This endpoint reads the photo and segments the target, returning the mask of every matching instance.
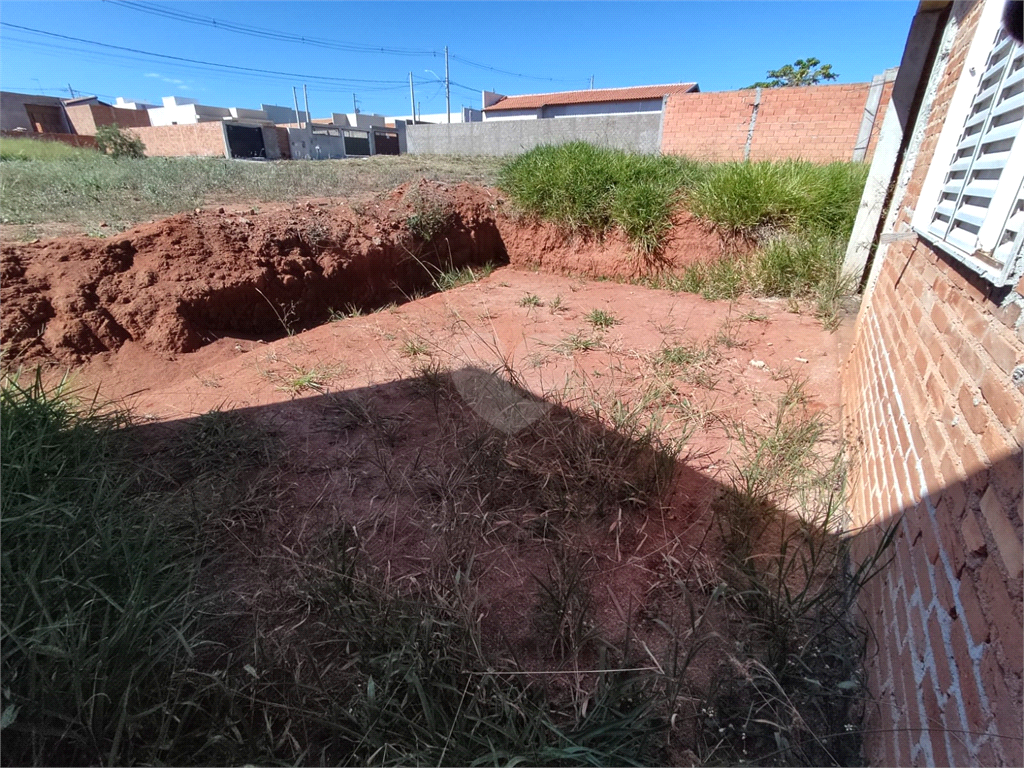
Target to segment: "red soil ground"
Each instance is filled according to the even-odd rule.
[[[284,478],[294,502],[267,524],[259,545],[268,551],[297,551],[340,519],[371,533],[364,543],[376,562],[386,562],[396,582],[414,585],[429,577],[436,560],[450,557],[450,541],[417,503],[412,473],[407,493],[388,490],[369,436],[337,428],[330,416],[341,398],[359,397],[401,428],[389,460],[404,469],[444,457],[446,434],[427,398],[416,393],[415,378],[429,360],[445,370],[514,368],[522,386],[541,398],[582,409],[654,396],[668,435],[696,426],[672,494],[655,511],[577,523],[573,540],[595,558],[591,588],[599,623],[612,636],[637,617],[652,620],[634,629],[655,653],[663,644],[652,621],[680,609],[672,563],[694,565],[696,583],[715,586],[715,545],[705,541],[711,502],[737,453],[722,425],[734,420],[755,424],[793,380],[802,380],[808,408],[838,420],[840,339],[811,317],[793,313],[779,300],[705,301],[699,297],[586,278],[627,276],[639,267],[627,245],[615,234],[602,243],[571,243],[548,226],[523,224],[507,214],[494,190],[424,183],[405,187],[363,209],[306,204],[262,209],[207,209],[136,228],[111,241],[72,238],[3,247],[3,344],[9,359],[49,363],[52,378],[73,364],[75,386],[130,406],[139,422],[168,427],[215,409],[244,410],[289,446]],[[532,630],[537,578],[552,561],[546,542],[516,533],[496,533],[479,576],[486,631],[514,648],[530,670],[554,664]],[[351,303],[369,309],[429,287],[435,264],[507,264],[478,282],[361,316],[326,322],[329,310]],[[663,259],[667,269],[720,254],[732,245],[693,220],[681,219]],[[406,222],[424,199],[441,200],[453,216],[445,234],[427,247],[410,235]],[[658,365],[661,349],[709,342],[718,352],[697,378]],[[242,557],[231,579],[240,603],[254,610],[274,573],[256,574]],[[586,318],[593,309],[608,312],[618,323],[595,330]],[[714,670],[709,662],[701,674],[705,683]],[[297,330],[285,336],[282,321]]]

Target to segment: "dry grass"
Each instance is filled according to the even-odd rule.
[[[360,159],[250,163],[217,158],[173,158],[115,159],[94,153],[72,159],[32,160],[4,160],[0,181],[0,224],[20,225],[23,236],[45,236],[54,230],[66,235],[69,224],[81,232],[100,232],[99,224],[108,224],[107,231],[120,231],[152,218],[167,216],[215,203],[286,202],[305,197],[349,197],[378,193],[417,179],[493,184],[499,161],[490,158],[470,157],[378,156]]]

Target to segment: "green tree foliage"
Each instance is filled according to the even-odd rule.
[[[98,127],[95,137],[99,150],[116,158],[126,157],[135,158],[140,158],[144,157],[145,146],[139,138],[129,133],[122,131],[118,125],[114,124]]]
[[[768,71],[769,80],[757,82],[747,88],[774,88],[813,85],[826,81],[837,79],[838,75],[832,72],[832,66],[828,64],[821,65],[819,59],[818,58],[797,59],[794,65],[787,64],[779,69]]]

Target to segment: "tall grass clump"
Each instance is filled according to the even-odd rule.
[[[794,232],[803,230],[832,235],[848,236],[853,226],[868,170],[868,165],[838,162],[823,166],[803,161],[738,162],[717,164],[694,186],[686,206],[697,215],[738,234],[754,235],[758,228],[770,227]]]
[[[705,764],[808,765],[859,765],[865,683],[862,665],[867,647],[867,632],[851,616],[861,589],[887,565],[897,528],[895,522],[879,533],[874,550],[851,569],[851,534],[846,528],[843,509],[845,468],[842,452],[823,455],[822,446],[827,426],[819,415],[809,413],[800,384],[791,384],[762,425],[754,427],[738,422],[728,428],[739,450],[732,481],[713,505],[725,542],[728,571],[726,599],[742,611],[745,628],[735,651],[723,662],[707,694],[698,723],[698,749]]]
[[[504,164],[499,172],[498,186],[509,195],[516,206],[528,215],[552,222],[573,232],[603,235],[613,227],[620,227],[640,254],[651,255],[659,250],[671,224],[671,215],[683,192],[697,183],[703,172],[703,165],[683,158],[633,155],[617,150],[602,148],[583,142],[574,142],[555,146],[540,146]]]
[[[843,300],[854,288],[841,272],[846,246],[855,220],[868,169],[866,165],[838,162],[823,166],[801,161],[716,164],[693,189],[686,202],[690,210],[728,232],[745,238],[755,246],[749,254],[728,257],[716,262],[696,264],[686,270],[677,283],[681,289],[700,293],[710,299],[733,298],[746,291],[758,295],[812,300],[817,315],[827,327],[836,327]]]
[[[100,153],[93,149],[73,146],[61,142],[51,141],[44,141],[27,138],[6,138],[0,138],[0,161],[74,161],[95,159]]]
[[[200,644],[193,585],[197,567],[190,536],[182,534],[182,522],[151,507],[122,438],[126,415],[77,405],[64,385],[48,390],[37,375],[33,381],[7,377],[0,388],[0,443],[3,491],[0,506],[3,530],[2,589],[3,755],[4,764],[129,764],[144,758],[138,747],[157,737],[175,665],[195,653]]]

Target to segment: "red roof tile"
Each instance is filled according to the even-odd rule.
[[[649,99],[661,97],[668,94],[689,92],[698,90],[696,83],[679,83],[673,84],[573,91],[539,94],[531,94],[506,97],[494,104],[485,108],[487,112],[520,109],[534,109],[552,105],[582,104]]]

